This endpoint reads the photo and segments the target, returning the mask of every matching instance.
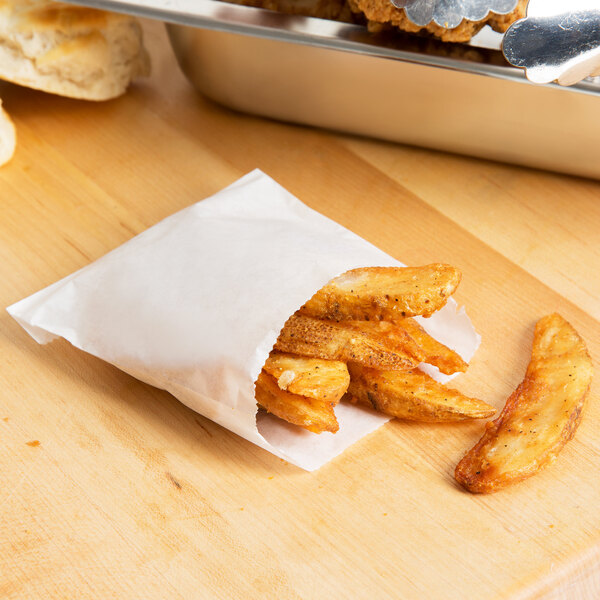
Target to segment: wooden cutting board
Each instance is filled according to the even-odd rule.
[[[460,599],[598,598],[600,593],[600,397],[594,383],[581,428],[553,466],[530,480],[491,496],[473,496],[459,489],[452,477],[455,464],[481,435],[483,423],[436,426],[392,421],[313,474],[301,471],[187,409],[167,393],[147,386],[61,341],[39,347],[4,311],[0,316],[0,598],[345,598]],[[456,299],[465,306],[484,340],[468,371],[455,386],[500,408],[525,373],[535,320],[558,310],[582,333],[594,358],[600,357],[600,187],[597,183],[291,126],[232,113],[197,96],[177,69],[160,25],[146,24],[155,73],[119,101],[90,105],[2,84],[0,94],[18,126],[19,146],[14,161],[0,170],[0,302],[5,307],[85,265],[170,214],[218,190],[258,166],[305,202],[408,264],[449,261],[465,273]]]

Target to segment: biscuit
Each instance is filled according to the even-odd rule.
[[[123,94],[132,80],[137,76],[149,74],[150,61],[143,44],[142,30],[138,21],[132,17],[46,0],[0,0],[0,78],[15,83],[47,92],[69,97],[90,100],[106,100]]]

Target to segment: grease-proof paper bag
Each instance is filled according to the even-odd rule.
[[[353,405],[339,404],[336,409],[341,431],[317,435],[257,411],[253,385],[285,321],[324,284],[347,269],[368,266],[404,266],[396,260],[333,221],[308,208],[261,171],[254,171],[220,192],[169,217],[88,266],[8,308],[9,313],[40,343],[47,343],[58,336],[147,383],[169,391],[185,405],[282,458],[306,470],[315,470],[389,418]],[[467,316],[451,299],[444,309],[421,322],[430,333],[469,360],[480,342]],[[428,367],[437,379],[446,380],[434,367]]]

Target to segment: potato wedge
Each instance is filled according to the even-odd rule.
[[[496,412],[493,407],[480,400],[465,396],[456,390],[447,388],[419,370],[403,372],[397,371],[382,371],[353,364],[348,364],[351,378],[346,399],[366,405],[386,414],[403,419],[428,422],[447,422],[490,417]]]
[[[337,322],[323,320],[296,314],[287,321],[275,344],[275,349],[279,351],[311,357],[347,362],[351,361],[372,367],[390,370],[406,370],[416,367],[419,362],[406,351],[405,344],[411,344],[416,347],[411,337],[405,331],[395,328],[392,332],[386,323]]]
[[[425,331],[414,319],[408,318],[396,322],[396,325],[403,328],[413,339],[420,348],[422,357],[421,361],[437,367],[441,373],[449,375],[458,372],[466,372],[468,365],[457,353],[436,340]]]
[[[275,415],[290,423],[303,427],[314,433],[320,433],[327,431],[334,433],[338,431],[339,427],[332,403],[301,396],[280,389],[275,378],[262,371],[259,375],[255,387],[255,394],[258,405]]]
[[[347,367],[344,362],[297,356],[273,351],[268,358],[263,368],[265,372],[275,378],[280,389],[302,396],[337,404],[347,390],[350,378]]]
[[[302,314],[318,318],[338,321],[347,319],[392,321],[418,315],[429,316],[444,306],[449,296],[453,294],[461,279],[461,273],[454,267],[443,264],[432,264],[421,267],[381,267],[359,268],[348,271],[332,280],[314,295],[300,310]]]
[[[384,321],[373,321],[350,320],[337,322],[342,328],[359,333],[384,344],[389,348],[398,353],[412,358],[415,363],[424,362],[427,356],[424,350],[407,331],[408,330],[394,322]]]
[[[498,418],[486,425],[486,429],[481,439],[458,464],[455,471],[455,479],[469,491],[489,493],[532,476],[544,466],[554,461],[562,448],[573,436],[579,423],[586,395],[591,382],[593,367],[584,342],[571,325],[556,313],[540,319],[535,328],[532,355],[524,380],[510,397]]]

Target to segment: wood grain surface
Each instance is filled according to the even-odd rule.
[[[435,425],[392,421],[313,474],[301,471],[187,409],[168,394],[141,383],[62,341],[39,347],[4,311],[0,316],[0,598],[28,598],[280,598],[525,599],[598,598],[600,593],[600,397],[594,383],[581,427],[554,465],[530,480],[490,496],[469,495],[453,482],[453,468],[482,432],[482,423]],[[261,168],[306,203],[408,264],[447,261],[463,269],[463,281],[455,298],[466,306],[484,342],[457,387],[500,408],[524,375],[536,319],[557,310],[582,333],[595,360],[600,354],[600,183],[277,123],[231,112],[199,97],[178,71],[161,26],[145,24],[154,65],[153,77],[135,85],[125,97],[103,104],[76,102],[1,83],[0,94],[18,126],[19,144],[15,159],[0,171],[0,304],[5,307],[96,259],[168,215],[219,190],[253,168]]]

